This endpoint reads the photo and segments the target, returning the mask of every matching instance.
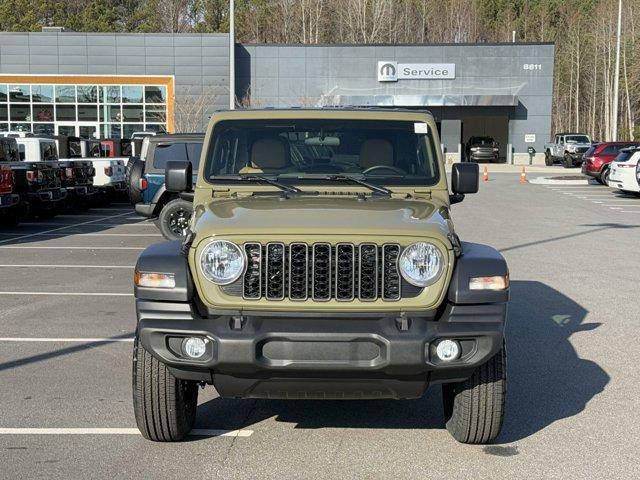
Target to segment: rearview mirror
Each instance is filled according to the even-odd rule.
[[[477,193],[479,186],[479,165],[476,163],[470,163],[467,162],[463,163],[455,163],[452,168],[451,185],[451,189],[454,194],[460,194]]]
[[[165,187],[168,192],[183,192],[192,190],[192,166],[190,162],[186,161],[168,161],[165,168]]]

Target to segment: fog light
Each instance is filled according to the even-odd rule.
[[[199,337],[189,337],[184,340],[183,345],[183,350],[186,355],[191,358],[196,359],[201,358],[205,354],[206,350],[206,340]]]
[[[438,343],[436,349],[436,353],[439,359],[443,361],[449,361],[454,360],[459,357],[460,351],[460,347],[457,341],[445,339]]]

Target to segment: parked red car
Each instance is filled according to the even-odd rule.
[[[610,168],[610,164],[617,156],[621,149],[636,146],[640,146],[639,142],[605,142],[594,144],[584,155],[584,161],[582,165],[582,173],[592,177],[602,184],[607,185]]]

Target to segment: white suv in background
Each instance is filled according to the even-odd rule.
[[[610,173],[608,180],[608,184],[611,188],[615,188],[627,193],[640,193],[640,186],[636,174],[636,169],[640,160],[640,147],[634,147],[632,148],[622,149],[614,161],[611,162]]]

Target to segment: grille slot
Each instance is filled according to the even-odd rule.
[[[313,244],[312,271],[312,298],[316,301],[326,301],[330,300],[332,287],[331,283],[332,263],[332,249],[330,244],[326,243]]]
[[[284,299],[285,287],[285,248],[283,243],[268,243],[266,251],[266,279],[265,277],[266,293],[265,295],[268,300],[280,300]]]
[[[262,294],[262,248],[260,244],[256,243],[246,243],[244,246],[247,259],[247,268],[244,275],[243,288],[243,297],[247,299],[259,299]]]
[[[400,300],[400,277],[397,265],[399,257],[400,249],[398,245],[393,245],[385,244],[382,249],[383,262],[382,269],[382,281],[383,287],[382,296],[383,300]]]
[[[289,298],[292,300],[306,300],[308,297],[308,269],[309,265],[308,246],[303,243],[292,243],[289,247]]]
[[[247,267],[243,276],[242,297],[248,300],[257,300],[262,298],[275,301],[287,298],[293,301],[304,301],[310,299],[319,302],[334,300],[345,302],[357,300],[367,302],[379,300],[396,301],[402,298],[403,282],[398,269],[398,260],[402,249],[396,244],[386,244],[381,246],[371,243],[355,245],[351,243],[339,243],[334,245],[322,242],[311,244],[296,242],[286,245],[280,242],[271,242],[264,245],[254,242],[247,242],[243,246],[247,259]],[[421,289],[415,292],[410,289],[406,292],[406,297],[413,297],[419,294]]]

